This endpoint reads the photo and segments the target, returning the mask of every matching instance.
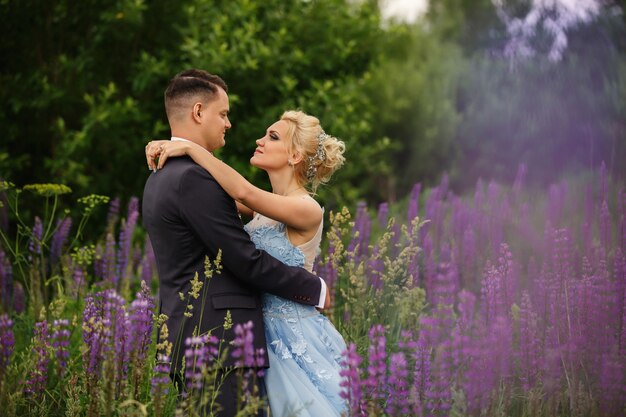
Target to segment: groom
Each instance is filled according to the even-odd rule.
[[[188,157],[172,158],[164,168],[151,174],[146,183],[143,198],[143,219],[155,253],[160,284],[159,299],[160,313],[167,315],[168,339],[173,344],[171,375],[175,382],[181,383],[180,371],[185,349],[184,342],[189,336],[210,332],[227,343],[234,339],[234,327],[223,328],[228,310],[234,324],[253,321],[254,347],[267,349],[262,319],[261,292],[268,292],[303,304],[328,307],[327,287],[322,280],[301,268],[289,267],[262,251],[256,249],[243,228],[234,202],[208,172]],[[229,103],[226,84],[221,78],[198,69],[191,69],[177,74],[170,82],[165,92],[165,107],[173,140],[190,140],[210,152],[225,145],[225,132],[231,127],[228,117]],[[215,260],[220,250],[222,270],[209,281],[205,281],[206,295],[195,298],[189,295],[191,288],[190,282],[196,273],[204,281],[205,257]],[[218,416],[228,417],[236,415],[237,381],[231,371],[217,400],[222,409]],[[263,381],[259,381],[259,389],[263,392]],[[225,365],[233,365],[232,358]],[[264,362],[268,366],[267,354]]]

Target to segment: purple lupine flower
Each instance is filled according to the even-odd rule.
[[[463,203],[461,198],[451,195],[449,198],[449,206],[451,207],[449,224],[447,232],[449,239],[453,241],[452,247],[454,251],[452,257],[459,262],[459,267],[463,258],[463,243],[462,245],[464,231],[465,231],[470,223],[470,210],[467,209]]]
[[[357,205],[357,210],[354,225],[352,232],[352,238],[348,246],[348,252],[352,253],[356,250],[355,254],[356,258],[355,261],[357,262],[368,253],[368,246],[371,227],[371,220],[367,211],[367,207],[365,202],[359,202]]]
[[[83,341],[86,348],[83,355],[83,365],[88,375],[99,377],[102,364],[104,357],[104,329],[102,325],[102,310],[101,306],[100,293],[88,295],[85,299],[85,307],[83,311]]]
[[[443,226],[444,212],[444,207],[443,198],[444,196],[441,191],[441,188],[437,187],[432,190],[426,201],[424,210],[425,216],[429,221],[420,231],[420,237],[422,241],[424,240],[426,233],[430,234],[436,243],[440,241]]]
[[[391,353],[389,364],[389,380],[388,384],[389,390],[389,398],[386,409],[387,415],[392,416],[405,416],[409,414],[409,389],[407,380],[409,375],[408,366],[406,358],[402,352]]]
[[[617,229],[619,246],[621,248],[622,252],[626,254],[626,191],[620,189],[618,196],[618,214],[619,224]]]
[[[154,302],[149,289],[145,281],[141,281],[141,290],[136,294],[136,299],[132,301],[129,310],[129,316],[128,337],[131,349],[130,354],[135,367],[142,367],[146,357],[151,340],[153,321]]]
[[[367,378],[363,381],[363,385],[366,390],[369,397],[376,401],[386,399],[387,395],[387,388],[386,339],[383,325],[373,325],[369,331],[369,335],[370,345],[368,349],[368,357]]]
[[[129,317],[126,308],[126,302],[118,293],[113,290],[106,290],[104,298],[105,302],[104,307],[104,322],[110,324],[111,334],[113,342],[108,345],[115,352],[114,355],[116,359],[115,381],[118,392],[120,387],[124,384],[127,379],[131,348],[128,327],[130,326],[129,321]],[[108,353],[112,353],[110,349]]]
[[[127,374],[130,348],[126,328],[128,319],[125,307],[125,302],[112,288],[87,296],[85,300],[85,308],[83,312],[83,338],[86,348],[83,355],[83,359],[87,373],[94,378],[99,378],[102,371],[102,365],[109,354],[116,358],[115,367],[115,382],[118,387],[125,378]]]
[[[608,354],[613,350],[613,346],[617,347],[619,334],[613,330],[617,329],[620,324],[622,314],[617,309],[621,303],[622,294],[618,294],[618,288],[612,277],[604,259],[600,258],[592,276],[588,279],[589,291],[589,321],[592,327],[588,330],[586,334],[588,341],[587,345],[590,352],[590,362],[589,366],[593,369],[600,369],[604,355]],[[598,248],[599,252],[603,249]]]
[[[422,372],[425,366],[429,368],[430,354],[424,351],[423,340],[417,340],[414,336],[414,332],[402,330],[400,336],[398,343],[398,347],[404,355],[405,360],[407,360],[407,373],[406,377],[407,383],[406,402],[407,411],[401,415],[422,416],[422,402],[424,398],[424,392],[425,380],[422,379],[423,375]],[[408,367],[409,363],[413,364],[413,368],[410,376]],[[394,371],[390,369],[390,384]],[[429,379],[429,371],[427,371],[428,376],[425,378]]]
[[[18,282],[14,282],[13,287],[13,309],[15,313],[19,314],[24,312],[26,303],[25,294],[22,284]]]
[[[25,382],[25,393],[35,395],[42,393],[45,388],[47,377],[47,367],[49,362],[50,340],[48,325],[46,321],[36,322],[35,326],[33,342],[33,351],[36,357],[35,366],[29,373],[27,380]]]
[[[75,295],[80,293],[81,289],[85,288],[86,280],[85,282],[86,275],[82,265],[77,263],[73,265],[72,278],[74,286],[73,290]]]
[[[432,289],[436,278],[437,270],[437,266],[436,259],[434,251],[434,246],[432,238],[430,233],[428,233],[423,240],[422,249],[422,258],[424,261],[424,278],[423,280],[427,295],[432,294]]]
[[[362,385],[360,367],[362,360],[361,356],[356,352],[356,344],[350,343],[342,354],[341,368],[340,373],[341,380],[340,385],[341,388],[340,395],[347,403],[349,411],[348,414],[349,417],[367,417],[364,405],[362,394]]]
[[[144,248],[144,255],[141,262],[141,278],[143,282],[144,280],[149,287],[153,280],[154,271],[156,266],[156,261],[153,249],[150,240],[147,235],[146,237]]]
[[[252,327],[253,323],[250,321],[242,325],[240,324],[235,325],[234,331],[236,336],[233,342],[235,348],[232,353],[232,357],[236,359],[235,365],[239,367],[250,367],[254,365],[254,351]]]
[[[131,266],[130,268],[132,272],[133,272],[137,271],[142,261],[143,257],[143,253],[141,248],[139,247],[134,247],[136,248],[131,248],[132,258]]]
[[[407,355],[411,354],[418,346],[418,342],[414,338],[414,332],[406,330],[402,330],[400,333],[400,338],[398,342],[398,347]]]
[[[434,306],[430,315],[422,315],[420,318],[421,337],[424,337],[427,344],[431,346],[436,346],[448,339],[454,325],[453,317],[454,313],[453,309],[458,279],[458,275],[456,271],[456,267],[448,262],[440,262],[439,269],[431,289],[432,293],[430,301]]]
[[[513,261],[513,256],[507,244],[503,243],[500,248],[500,255],[495,266],[488,265],[483,282],[483,286],[481,290],[484,304],[483,309],[488,324],[492,323],[498,316],[507,316],[515,299],[517,276],[517,267]]]
[[[626,369],[623,357],[608,354],[604,356],[599,377],[599,387],[598,392],[600,408],[603,416],[612,417],[623,416],[624,407],[626,404],[626,379],[623,374]]]
[[[459,292],[458,295],[459,302],[458,303],[458,308],[459,316],[457,322],[459,326],[464,332],[469,331],[473,323],[475,310],[476,299],[475,295],[471,292],[464,289]]]
[[[490,263],[488,261],[481,286],[482,313],[486,324],[489,325],[494,322],[496,318],[507,313],[506,307],[504,305],[504,301],[501,297],[503,284],[502,283],[503,279],[500,275],[500,271]]]
[[[498,269],[499,275],[502,279],[501,286],[501,295],[505,311],[501,312],[504,314],[508,312],[515,301],[515,298],[517,290],[517,283],[519,279],[518,272],[518,265],[514,262],[512,253],[509,247],[506,243],[501,243],[500,251],[496,268]]]
[[[380,227],[384,229],[386,228],[387,224],[388,217],[389,211],[388,203],[384,202],[380,204],[378,208],[378,212],[377,216]]]
[[[132,241],[132,236],[135,229],[139,214],[138,211],[138,201],[136,197],[133,197],[129,203],[128,210],[128,216],[120,231],[119,238],[119,245],[117,255],[117,267],[115,276],[114,285],[117,285],[119,281],[126,277],[126,271],[130,257],[130,252]]]
[[[390,416],[406,416],[409,412],[409,401],[408,376],[408,364],[405,356],[403,352],[392,353],[390,359],[388,384],[389,390],[389,399],[387,402],[386,413]]]
[[[211,360],[209,349],[209,337],[208,333],[203,335],[190,337],[185,340],[185,379],[187,391],[201,390],[203,386],[203,372],[210,366]]]
[[[69,322],[67,319],[59,319],[53,321],[51,341],[57,362],[57,368],[59,375],[64,376],[69,356],[70,335]]]
[[[56,263],[60,260],[63,249],[67,241],[70,231],[72,223],[72,219],[69,217],[62,219],[58,220],[57,224],[57,228],[55,233],[52,239],[50,253],[50,260],[52,264]]]
[[[120,201],[119,197],[115,197],[117,198],[112,199],[109,205],[109,208],[107,216],[107,230],[113,231],[114,226],[117,222],[119,217],[120,209]]]
[[[156,363],[153,369],[153,376],[151,380],[151,394],[156,397],[158,396],[165,395],[169,392],[170,376],[169,376],[171,365],[171,361],[170,357],[162,353],[157,353]]]
[[[384,273],[384,260],[379,257],[380,248],[377,244],[375,247],[374,245],[372,256],[366,262],[366,275],[368,279],[370,286],[376,290],[382,289],[383,284],[382,277]]]
[[[10,359],[14,349],[15,339],[13,329],[13,321],[9,318],[7,314],[2,314],[0,317],[0,381],[2,381],[7,368],[10,362]]]
[[[134,213],[138,213],[139,211],[139,199],[136,197],[131,197],[128,204],[127,211],[127,218],[130,218]]]
[[[407,283],[412,287],[416,287],[420,285],[420,253],[417,253],[412,256],[408,266],[407,271],[411,278]]]
[[[335,252],[335,247],[331,240],[325,257],[322,258],[326,259],[323,261],[321,257],[318,261],[318,265],[316,269],[317,275],[323,277],[332,295],[333,293],[335,284],[337,280],[338,276],[337,270],[333,263],[332,259]],[[339,235],[338,229],[336,225],[331,225],[331,233]]]
[[[619,342],[619,353],[622,358],[626,357],[626,287],[623,292],[622,301],[622,310],[621,321],[620,325],[621,331]]]
[[[40,218],[36,215],[34,225],[31,231],[31,236],[29,242],[29,250],[32,255],[37,255],[41,254],[41,240],[43,237],[43,226]]]
[[[421,329],[416,348],[414,355],[415,366],[413,378],[416,394],[416,399],[420,406],[424,403],[426,396],[426,392],[430,391],[431,375],[431,349],[427,343],[427,337]]]
[[[477,265],[478,251],[476,239],[476,234],[472,226],[468,226],[463,233],[461,246],[462,248],[462,257],[459,259],[460,263],[460,275],[464,281],[476,275]]]
[[[537,380],[537,373],[539,370],[541,353],[539,344],[537,324],[537,317],[532,308],[529,294],[525,291],[522,295],[522,298],[519,315],[519,340],[517,349],[517,353],[519,365],[520,379],[524,390],[528,391],[534,386]]]
[[[235,360],[235,366],[253,368],[260,368],[264,366],[264,349],[259,349],[255,350],[253,345],[254,335],[252,331],[253,325],[253,321],[248,321],[247,323],[235,325],[234,331],[235,335],[235,338],[232,343],[235,349],[233,351],[231,355]]]
[[[450,251],[446,244],[441,248],[440,260],[437,273],[431,288],[431,302],[436,306],[453,306],[455,302],[455,297],[459,289],[459,283],[458,270],[455,263],[452,262],[449,256]]]
[[[472,342],[467,355],[471,358],[468,362],[463,385],[467,400],[469,414],[480,414],[480,410],[484,409],[489,403],[493,390],[497,389],[501,380],[510,377],[512,330],[512,326],[506,317],[499,316],[489,328],[479,321]]]
[[[562,372],[562,368],[563,346],[558,337],[558,331],[551,325],[546,325],[544,332],[544,350],[541,359],[542,362],[539,368],[542,370],[542,387],[546,395],[550,396],[554,395],[560,387]]]
[[[587,253],[591,249],[592,237],[592,230],[594,222],[595,216],[595,199],[593,195],[593,189],[590,183],[586,188],[585,194],[584,215],[584,220],[581,225],[581,242],[583,246],[584,252]]]
[[[513,328],[511,321],[508,317],[499,317],[491,328],[490,333],[491,340],[489,357],[491,364],[490,368],[495,372],[495,377],[496,381],[505,380],[510,377],[512,373],[511,368],[513,353],[512,345],[513,333]]]
[[[437,346],[431,368],[431,379],[429,387],[425,393],[425,403],[429,410],[435,415],[447,416],[452,406],[452,386],[454,379],[454,371],[452,366],[451,341],[445,340]]]
[[[411,229],[411,223],[419,214],[419,198],[421,191],[421,183],[416,183],[413,187],[409,198],[407,216],[408,224]],[[409,231],[412,232],[412,230]]]
[[[116,281],[116,261],[115,248],[116,244],[115,239],[112,233],[108,233],[105,240],[105,246],[103,250],[101,261],[100,273],[103,274],[99,277],[104,281],[108,281],[112,283]]]
[[[454,369],[459,369],[469,360],[468,353],[471,346],[471,333],[474,320],[474,312],[476,301],[474,294],[466,290],[461,290],[458,295],[458,319],[451,335],[451,352]]]

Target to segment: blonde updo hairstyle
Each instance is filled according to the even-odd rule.
[[[318,186],[329,181],[333,173],[342,166],[345,160],[343,154],[345,150],[345,143],[332,136],[325,134],[318,119],[301,111],[291,110],[283,113],[280,119],[287,122],[289,126],[287,136],[291,138],[291,152],[301,156],[302,160],[293,166],[298,183],[303,186],[309,185],[314,193]]]

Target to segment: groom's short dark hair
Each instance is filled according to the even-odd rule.
[[[225,92],[229,92],[225,81],[218,76],[199,69],[189,69],[176,74],[170,81],[164,95],[165,109],[169,120],[187,105],[189,100],[199,98],[205,103],[214,99],[218,93],[218,88],[222,88]]]

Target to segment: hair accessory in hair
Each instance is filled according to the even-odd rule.
[[[320,163],[325,160],[326,156],[323,143],[327,138],[330,138],[330,135],[326,134],[323,130],[317,135],[318,144],[316,154],[307,158],[307,179],[309,182],[313,180],[317,172],[317,165],[319,165],[314,162],[318,159]]]

